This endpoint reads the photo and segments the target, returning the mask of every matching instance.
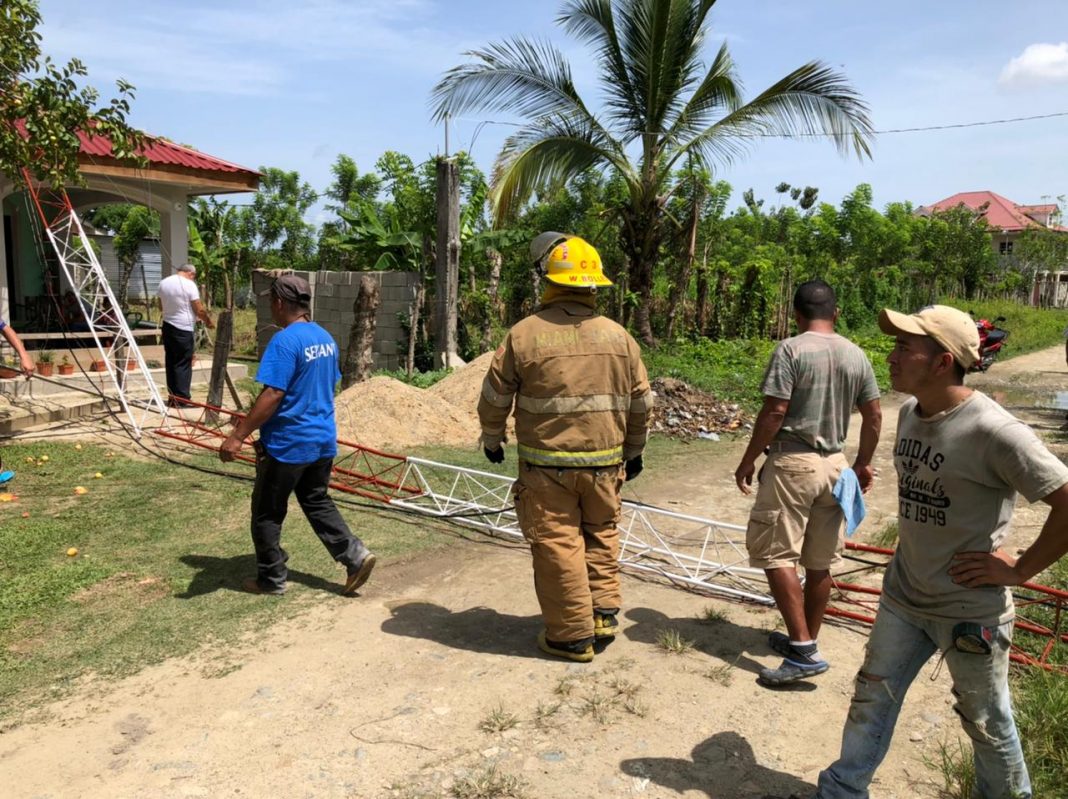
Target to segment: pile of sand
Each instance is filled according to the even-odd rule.
[[[335,408],[339,439],[355,442],[373,448],[403,450],[413,447],[436,445],[462,447],[475,447],[480,431],[474,409],[465,411],[425,390],[410,386],[392,378],[380,376],[352,386],[336,397]]]
[[[477,415],[477,406],[485,376],[495,353],[491,351],[483,354],[463,367],[453,371],[446,377],[431,386],[427,392],[448,402],[461,411]],[[506,433],[509,441],[514,441],[514,416],[509,416],[506,427]]]

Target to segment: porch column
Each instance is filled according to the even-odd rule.
[[[0,318],[9,323],[11,316],[11,288],[8,284],[8,266],[6,258],[7,247],[5,226],[3,224],[3,201],[13,189],[13,185],[0,174]]]
[[[175,273],[177,267],[188,261],[188,244],[187,199],[184,195],[169,202],[168,209],[160,212],[161,237],[161,276],[166,277]]]

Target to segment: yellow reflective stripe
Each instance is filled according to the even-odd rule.
[[[481,393],[482,398],[489,404],[495,407],[504,408],[511,408],[514,396],[514,393],[506,394],[501,394],[497,393],[490,383],[488,377],[483,381]]]
[[[641,396],[632,399],[629,406],[629,413],[648,412],[653,408],[654,402],[653,397],[651,392],[647,392]]]
[[[567,467],[598,466],[618,465],[623,459],[623,447],[587,452],[564,452],[539,449],[519,444],[517,448],[518,458],[536,465]]]
[[[630,407],[631,402],[629,396],[611,395],[569,396],[540,398],[518,394],[516,400],[516,407],[532,414],[554,414],[594,412],[627,411]]]

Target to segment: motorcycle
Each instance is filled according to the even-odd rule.
[[[976,319],[974,311],[968,311],[975,321],[979,336],[979,344],[980,360],[971,368],[972,372],[984,372],[991,366],[1007,340],[1009,333],[996,325],[1005,321],[1005,317],[999,316],[992,321],[982,318]]]

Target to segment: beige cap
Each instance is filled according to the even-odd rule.
[[[879,316],[879,326],[882,332],[891,335],[902,333],[930,337],[951,354],[964,369],[969,369],[979,361],[979,336],[975,321],[967,314],[950,306],[930,305],[913,314],[908,315],[888,309],[882,310]]]

